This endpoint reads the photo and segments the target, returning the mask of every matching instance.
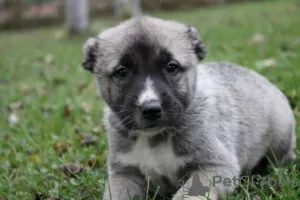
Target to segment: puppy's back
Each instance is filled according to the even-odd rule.
[[[212,62],[202,64],[198,66],[198,77],[197,82],[198,90],[198,94],[202,95],[206,93],[215,97],[215,102],[212,104],[220,110],[224,107],[223,111],[231,114],[222,113],[228,118],[231,117],[231,120],[235,122],[238,133],[231,140],[229,146],[235,146],[235,150],[241,165],[246,169],[251,169],[261,159],[264,154],[279,162],[295,159],[295,150],[296,146],[295,135],[295,121],[293,112],[286,97],[277,87],[264,77],[251,69],[233,64],[224,62]],[[226,136],[221,134],[220,138]]]

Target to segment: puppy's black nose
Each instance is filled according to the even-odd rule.
[[[141,105],[141,109],[142,115],[145,119],[150,120],[156,120],[160,118],[162,113],[162,110],[161,105],[159,101],[149,101],[147,102],[146,102]]]

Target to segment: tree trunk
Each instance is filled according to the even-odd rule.
[[[66,23],[69,33],[78,33],[82,32],[88,28],[89,22],[89,14],[88,1],[86,0],[66,0],[66,6],[65,4],[66,14]]]
[[[142,14],[141,4],[140,0],[130,0],[132,12],[133,16],[141,16]]]
[[[125,1],[123,0],[114,0],[113,5],[114,3],[114,13],[116,17],[122,17],[122,16],[124,13],[124,5]]]
[[[124,5],[129,4],[131,15],[136,16],[134,17],[141,16],[142,14],[141,4],[140,0],[114,0],[114,6],[115,16],[119,17],[123,17],[126,13],[126,9],[128,7]]]
[[[21,28],[22,22],[22,4],[21,0],[13,0],[12,5],[12,26],[15,28]]]

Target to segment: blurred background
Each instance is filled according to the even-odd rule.
[[[201,35],[208,53],[203,62],[214,61],[226,61],[236,63],[254,70],[265,76],[283,91],[288,98],[295,114],[297,122],[298,147],[300,143],[300,0],[0,0],[0,200],[59,200],[82,200],[101,199],[106,178],[106,161],[108,149],[106,133],[102,120],[104,103],[97,94],[93,75],[82,68],[82,47],[87,38],[94,36],[103,30],[133,16],[146,15],[179,21],[195,26]],[[296,187],[283,185],[276,187],[262,187],[250,186],[239,190],[230,200],[271,200],[300,199],[299,183]],[[278,180],[287,177],[300,182],[300,159],[286,169],[270,171],[273,179]],[[300,155],[299,147],[296,154]]]
[[[153,11],[186,9],[198,7],[211,6],[218,6],[231,3],[256,1],[254,0],[0,0],[0,30],[14,29],[29,28],[61,24],[67,22],[69,28],[81,31],[87,27],[89,19],[101,16],[125,18],[142,14],[144,12]]]

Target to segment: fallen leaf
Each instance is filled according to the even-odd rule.
[[[11,139],[11,135],[12,134],[8,133],[7,134],[3,136],[3,138],[6,142],[7,141]]]
[[[73,107],[71,103],[69,102],[68,101],[65,105],[64,110],[64,115],[67,117],[69,117],[71,114],[73,110]]]
[[[67,164],[62,164],[60,167],[60,168],[67,176],[71,176],[77,174],[78,174],[84,170],[84,166],[78,163],[65,163]]]
[[[88,161],[88,165],[92,168],[94,168],[95,164],[96,166],[97,160],[96,159],[92,159]]]
[[[50,54],[49,54],[45,56],[44,60],[45,64],[49,65],[53,63],[54,59],[54,56]]]
[[[19,121],[19,119],[17,115],[15,114],[17,113],[11,113],[8,118],[8,119],[10,126],[12,126],[16,125]]]
[[[85,133],[84,135],[83,133],[82,140],[81,139],[80,143],[82,146],[95,145],[97,142],[97,138],[96,136],[89,133]]]
[[[48,96],[49,94],[49,90],[45,89],[46,88],[42,88],[38,90],[39,95],[44,96]]]
[[[91,158],[88,162],[89,167],[93,169],[95,168],[99,168],[100,167],[105,166],[106,162],[106,158],[107,158],[106,154],[103,154],[94,158]]]
[[[26,95],[30,94],[32,92],[32,88],[31,88],[28,86],[21,86],[21,88],[20,89],[23,94]]]
[[[40,162],[40,156],[37,154],[33,154],[35,155],[30,155],[28,158],[29,161],[37,163]]]
[[[90,111],[90,105],[85,102],[82,102],[80,105],[82,109],[85,113],[89,113]]]
[[[57,154],[61,155],[66,152],[67,152],[68,148],[72,146],[70,143],[66,142],[56,142],[54,145],[54,149]]]
[[[99,126],[96,126],[92,128],[92,132],[95,133],[101,133],[99,132],[103,129]]]
[[[266,40],[265,36],[261,34],[257,33],[255,34],[249,38],[248,43],[251,44],[260,44],[265,42]]]
[[[22,109],[23,107],[23,106],[22,102],[18,101],[19,102],[14,102],[9,105],[9,109],[12,111]]]
[[[275,59],[271,58],[269,59],[261,60],[256,62],[256,67],[260,69],[272,67],[275,67],[277,63]]]

